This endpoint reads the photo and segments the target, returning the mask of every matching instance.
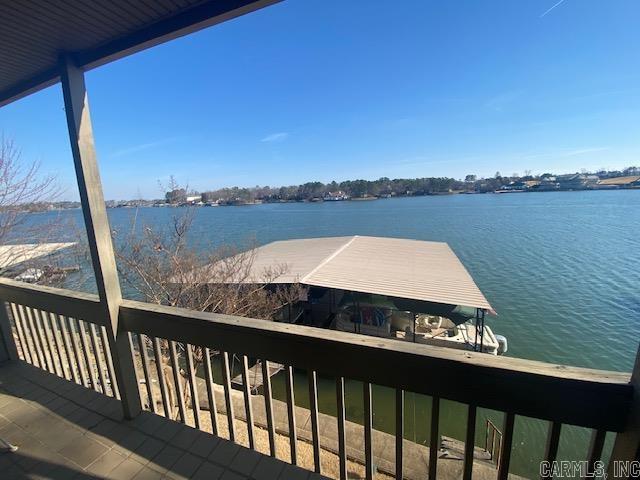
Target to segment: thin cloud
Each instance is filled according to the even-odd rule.
[[[564,156],[567,157],[581,155],[583,154],[596,152],[608,150],[608,147],[592,147],[590,148],[585,148],[573,150],[565,153]]]
[[[547,10],[543,13],[541,14],[539,18],[543,18],[544,17],[556,8],[558,7],[566,1],[564,0],[559,0],[557,3],[552,6]]]
[[[151,142],[139,144],[115,151],[110,156],[113,158],[125,156],[147,150],[159,147],[175,141],[179,138],[177,137],[168,138]]]
[[[281,142],[285,140],[289,137],[289,133],[287,132],[279,132],[268,135],[261,139],[261,143],[262,142],[272,143]]]
[[[590,153],[594,153],[603,151],[610,150],[610,147],[603,146],[605,147],[589,147],[570,149],[565,149],[557,151],[552,151],[536,153],[528,153],[520,155],[519,158],[523,160],[527,160],[551,158],[561,158],[577,156]]]

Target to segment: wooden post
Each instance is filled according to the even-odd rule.
[[[634,389],[633,396],[633,401],[627,424],[627,428],[622,432],[617,434],[614,444],[608,467],[608,478],[614,478],[614,462],[619,461],[629,461],[640,460],[640,344],[639,346],[631,378],[630,383]]]
[[[97,288],[102,307],[102,314],[108,319],[107,337],[113,360],[115,373],[121,396],[123,411],[126,418],[133,418],[141,412],[141,403],[130,344],[126,332],[119,328],[118,321],[119,308],[122,300],[111,236],[104,200],[94,144],[88,101],[83,72],[67,56],[62,56],[60,62],[60,71],[69,135],[84,219]]]
[[[6,302],[0,300],[0,363],[10,360],[14,361],[19,359],[18,353],[9,318]]]

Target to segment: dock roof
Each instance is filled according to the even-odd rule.
[[[61,250],[76,245],[72,242],[60,242],[56,243],[21,244],[0,245],[0,268],[5,269],[25,262],[53,254]]]
[[[273,242],[256,249],[245,283],[261,283],[266,271],[280,265],[286,265],[286,272],[269,282],[273,283],[300,283],[308,285],[451,305],[457,305],[494,311],[459,259],[446,243],[395,238],[360,236],[349,236],[287,240]]]

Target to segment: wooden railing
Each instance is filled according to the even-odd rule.
[[[76,292],[61,291],[47,287],[30,285],[2,279],[0,298],[3,302],[5,309],[0,309],[0,315],[8,313],[11,318],[13,336],[17,341],[15,346],[20,358],[44,370],[107,395],[120,398],[114,373],[111,351],[107,341],[106,325],[100,320],[105,317],[98,315],[99,303],[97,296]]]
[[[207,391],[208,413],[214,434],[220,432],[214,382],[223,388],[229,438],[234,441],[237,428],[231,389],[230,355],[240,355],[246,423],[249,446],[255,448],[253,398],[248,380],[248,358],[263,360],[265,410],[270,454],[275,456],[275,426],[268,361],[285,365],[290,461],[296,464],[298,445],[296,428],[293,367],[307,372],[314,465],[315,472],[321,471],[317,377],[335,378],[340,469],[340,478],[348,477],[345,432],[345,379],[360,380],[364,386],[364,460],[367,478],[373,477],[371,385],[380,385],[395,389],[396,478],[402,478],[403,464],[404,391],[424,394],[433,397],[428,478],[436,478],[440,398],[465,403],[468,409],[463,479],[472,477],[477,408],[483,407],[504,412],[497,478],[506,479],[509,471],[516,414],[549,421],[546,457],[550,462],[556,459],[562,423],[593,429],[591,447],[586,458],[592,465],[601,458],[606,432],[626,432],[615,445],[612,458],[621,459],[619,452],[632,452],[638,435],[631,412],[638,406],[629,374],[586,369],[415,344],[342,332],[214,314],[124,300],[119,308],[119,327],[133,342],[136,359],[147,407],[156,413],[174,418],[172,411],[177,406],[176,418],[185,423],[190,415],[197,428],[201,426],[203,410],[198,403],[198,390],[203,384]],[[106,388],[114,383],[102,325],[92,320],[97,301],[95,296],[56,289],[24,285],[0,278],[0,299],[6,305],[11,328],[17,341],[20,358],[39,367],[107,394],[117,395],[117,389]],[[222,378],[214,378],[210,357],[211,350],[218,352],[222,367]],[[203,379],[196,375],[193,356],[195,349],[202,354]],[[80,364],[97,366],[83,373]],[[170,369],[161,371],[166,362]]]

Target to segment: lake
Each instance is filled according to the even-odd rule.
[[[323,236],[364,235],[397,237],[447,242],[462,261],[499,316],[487,318],[493,331],[508,338],[510,356],[571,365],[623,371],[631,371],[640,335],[640,191],[622,190],[618,191],[598,191],[436,196],[389,199],[363,202],[297,203],[197,209],[191,240],[199,248],[254,239],[260,244],[286,239]],[[536,477],[538,461],[543,457],[546,423],[518,417],[516,424],[512,472]],[[120,232],[129,228],[134,214],[138,225],[166,225],[181,209],[167,208],[109,209],[112,228]],[[428,437],[430,399],[408,394],[406,399],[407,437],[423,443]],[[561,458],[580,459],[586,456],[587,434],[583,429],[564,428],[560,451]],[[393,397],[390,391],[380,388],[374,392],[375,426],[393,433]],[[442,409],[442,434],[463,438],[466,409],[449,401]],[[361,386],[348,382],[348,418],[356,420],[362,415]],[[334,384],[328,379],[321,394],[321,408],[328,413],[335,411]],[[478,414],[477,445],[484,445],[484,419],[490,417],[500,421],[501,415],[481,410]],[[306,382],[300,375],[296,394],[301,404],[306,403]],[[37,222],[56,213],[32,214],[30,221]],[[275,378],[274,391],[283,396],[282,387]],[[78,210],[61,213],[81,218]]]

